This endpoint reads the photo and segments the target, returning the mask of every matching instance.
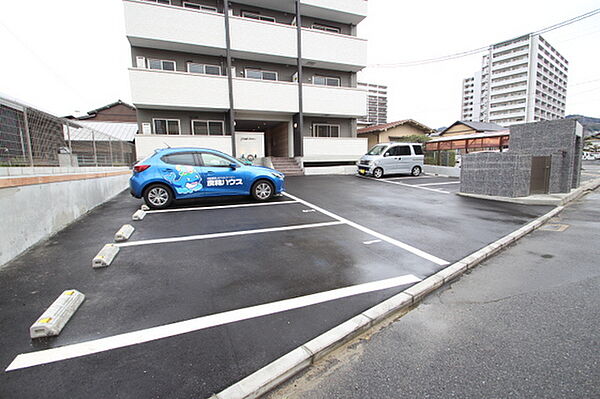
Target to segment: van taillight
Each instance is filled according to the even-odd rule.
[[[134,173],[139,173],[144,171],[150,167],[150,165],[135,165],[133,169]]]

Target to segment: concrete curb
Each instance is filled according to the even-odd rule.
[[[509,245],[515,242],[539,227],[564,210],[565,206],[558,206],[542,216],[513,232],[486,246],[457,262],[452,264],[396,295],[367,310],[317,337],[276,360],[217,394],[213,395],[210,399],[248,399],[257,398],[274,388],[297,373],[305,369],[318,360],[380,322],[394,314],[408,311],[429,294],[465,273]],[[587,184],[581,187],[589,186],[569,200],[574,200],[589,191],[600,186],[600,178],[593,184]]]

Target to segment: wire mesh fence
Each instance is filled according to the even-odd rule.
[[[131,166],[135,161],[135,148],[132,142],[125,141],[73,120],[57,117],[25,105],[0,98],[0,166]]]

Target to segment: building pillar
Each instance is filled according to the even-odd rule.
[[[303,118],[304,120],[303,111],[303,87],[302,52],[302,34],[301,11],[301,4],[300,0],[295,0],[296,6],[297,49],[298,89],[298,96],[299,104],[298,113],[293,117],[294,139],[294,149],[293,153],[294,157],[301,157],[304,155],[303,148]]]
[[[228,81],[229,107],[229,111],[227,112],[228,132],[231,136],[231,146],[232,156],[236,157],[235,119],[234,97],[233,92],[233,78],[232,69],[231,48],[230,26],[229,15],[229,1],[225,0],[223,9],[224,13],[226,48],[226,65]]]

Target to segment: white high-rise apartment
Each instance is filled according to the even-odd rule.
[[[529,34],[524,36],[493,45],[483,58],[480,82],[477,75],[473,78],[464,79],[463,84],[461,119],[494,123],[504,126],[528,122],[559,119],[565,116],[566,95],[568,74],[568,62],[558,51],[539,35]]]
[[[357,26],[367,15],[367,0],[237,0],[226,2],[219,0],[123,0],[127,35],[131,48],[133,66],[129,70],[133,103],[136,107],[140,133],[136,141],[140,157],[157,147],[187,145],[210,147],[238,156],[246,154],[277,157],[306,157],[314,161],[317,154],[352,154],[339,149],[340,145],[355,145],[353,141],[335,139],[356,137],[357,119],[365,115],[366,91],[357,87],[357,72],[366,66],[366,40],[356,37]]]
[[[383,124],[387,123],[387,86],[367,83],[358,82],[358,87],[366,90],[368,94],[366,105],[366,113],[364,117],[358,120],[358,125],[363,127],[366,126]]]

